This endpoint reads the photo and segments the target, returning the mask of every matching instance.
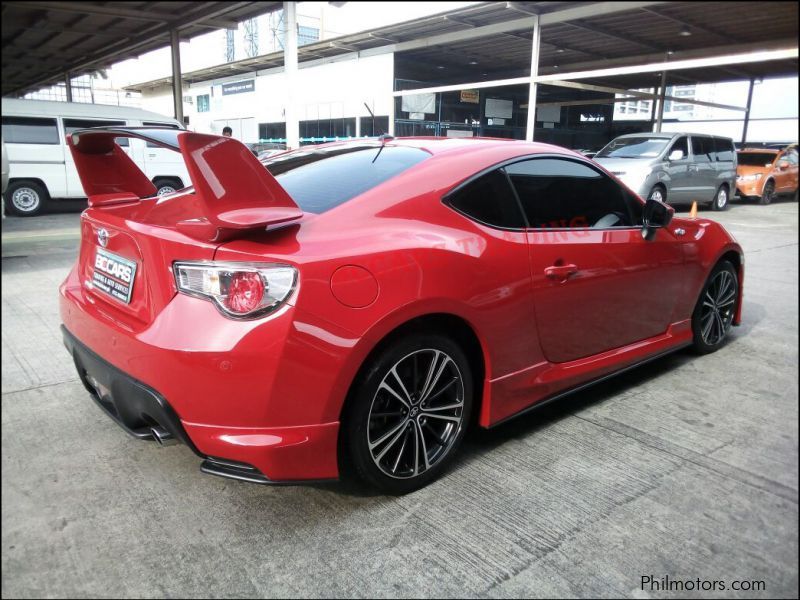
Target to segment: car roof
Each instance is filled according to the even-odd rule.
[[[742,153],[764,153],[777,154],[783,150],[771,148],[765,148],[751,147],[749,148],[744,148],[736,151]]]
[[[504,138],[476,137],[454,138],[426,136],[387,137],[383,142],[379,139],[373,138],[365,138],[333,142],[312,146],[303,147],[310,149],[324,149],[351,146],[371,146],[378,148],[383,144],[388,147],[408,147],[421,149],[434,156],[454,152],[474,151],[500,149],[508,150],[511,155],[521,155],[541,153],[555,153],[586,158],[574,151],[560,146],[536,142],[529,142]]]

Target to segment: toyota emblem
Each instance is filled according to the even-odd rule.
[[[109,235],[108,231],[104,228],[100,228],[97,232],[97,240],[101,247],[106,247],[109,239]]]

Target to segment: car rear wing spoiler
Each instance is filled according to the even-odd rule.
[[[174,225],[179,231],[196,239],[218,242],[231,238],[247,230],[279,227],[293,222],[303,217],[303,212],[276,180],[244,144],[231,138],[166,128],[105,127],[77,130],[68,136],[68,144],[90,206],[97,207],[138,201],[156,195],[156,187],[116,142],[115,138],[136,138],[182,154],[194,191],[182,197],[181,216]]]

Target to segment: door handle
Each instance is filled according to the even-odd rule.
[[[573,264],[569,264],[565,265],[551,266],[544,269],[545,276],[548,278],[562,281],[567,279],[578,272],[577,266]]]
[[[148,158],[156,158],[156,154],[152,154],[148,153]]]

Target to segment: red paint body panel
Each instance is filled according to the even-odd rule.
[[[89,208],[82,216],[82,251],[77,265],[61,287],[61,317],[67,329],[102,358],[165,396],[199,451],[210,456],[252,464],[271,479],[294,480],[336,477],[339,421],[350,387],[373,348],[396,328],[416,318],[441,313],[459,318],[473,331],[481,347],[485,375],[479,409],[479,423],[488,427],[548,397],[691,342],[691,314],[708,273],[727,251],[741,255],[741,249],[720,225],[701,219],[676,219],[648,243],[637,229],[550,231],[500,230],[474,222],[445,205],[441,196],[472,175],[509,159],[542,153],[580,156],[551,146],[492,140],[437,140],[421,138],[390,142],[427,149],[432,156],[382,184],[320,215],[306,214],[298,222],[277,231],[256,230],[221,243],[197,240],[176,228],[192,200],[190,191],[140,202]],[[299,269],[297,289],[277,312],[254,320],[234,320],[222,315],[211,302],[177,293],[170,265],[177,260],[201,260],[287,263]],[[132,302],[123,306],[88,287],[97,229],[109,231],[108,250],[137,263]],[[578,271],[561,282],[544,276],[546,267],[575,264]],[[680,239],[672,232],[679,227],[687,231]]]

